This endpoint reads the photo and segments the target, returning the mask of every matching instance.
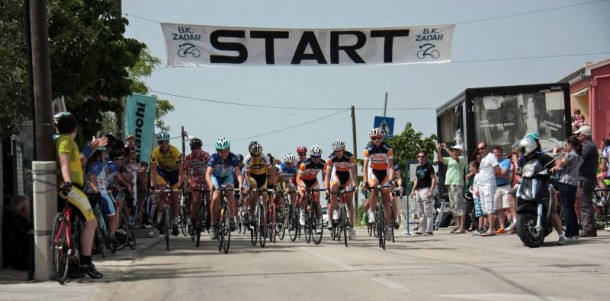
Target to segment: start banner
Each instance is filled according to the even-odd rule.
[[[275,65],[282,66],[360,65],[438,63],[450,62],[452,38],[455,25],[442,25],[396,28],[356,29],[282,29],[223,27],[196,25],[161,23],[167,54],[167,65],[171,67],[228,65],[265,66]]]
[[[152,151],[154,140],[154,134],[156,115],[156,98],[154,97],[134,94],[127,98],[126,113],[125,124],[126,134],[135,136],[135,145],[137,157],[137,162],[145,161],[150,163],[150,158]]]

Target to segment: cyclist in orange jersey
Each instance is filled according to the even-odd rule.
[[[393,151],[389,144],[384,142],[382,133],[379,128],[372,128],[369,133],[372,142],[364,149],[363,178],[365,183],[370,187],[378,185],[384,185],[388,184],[389,180],[394,178],[394,164]],[[386,222],[390,220],[390,208],[389,203],[391,196],[390,187],[381,189],[382,196],[384,203],[384,213]],[[377,194],[374,190],[370,195],[369,200],[368,220],[371,224],[375,219],[374,214],[371,208],[375,208],[377,201]]]

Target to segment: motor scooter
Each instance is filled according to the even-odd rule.
[[[516,195],[517,203],[517,214],[516,231],[518,236],[525,245],[531,248],[536,248],[542,245],[546,236],[552,232],[552,226],[550,216],[551,206],[554,206],[553,197],[553,183],[554,179],[549,171],[555,160],[548,163],[544,166],[536,157],[527,161],[522,168],[522,179],[518,186]]]

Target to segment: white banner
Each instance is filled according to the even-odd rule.
[[[262,66],[274,65],[287,66],[348,65],[358,65],[436,63],[450,62],[451,58],[451,50],[452,36],[455,25],[448,25],[396,28],[362,29],[279,29],[223,27],[161,23],[166,46],[167,56],[167,65],[171,67],[190,66],[235,65]]]

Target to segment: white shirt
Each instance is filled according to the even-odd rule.
[[[496,156],[490,152],[481,161],[479,171],[479,184],[491,184],[495,185],[496,180],[494,167],[499,165]]]

